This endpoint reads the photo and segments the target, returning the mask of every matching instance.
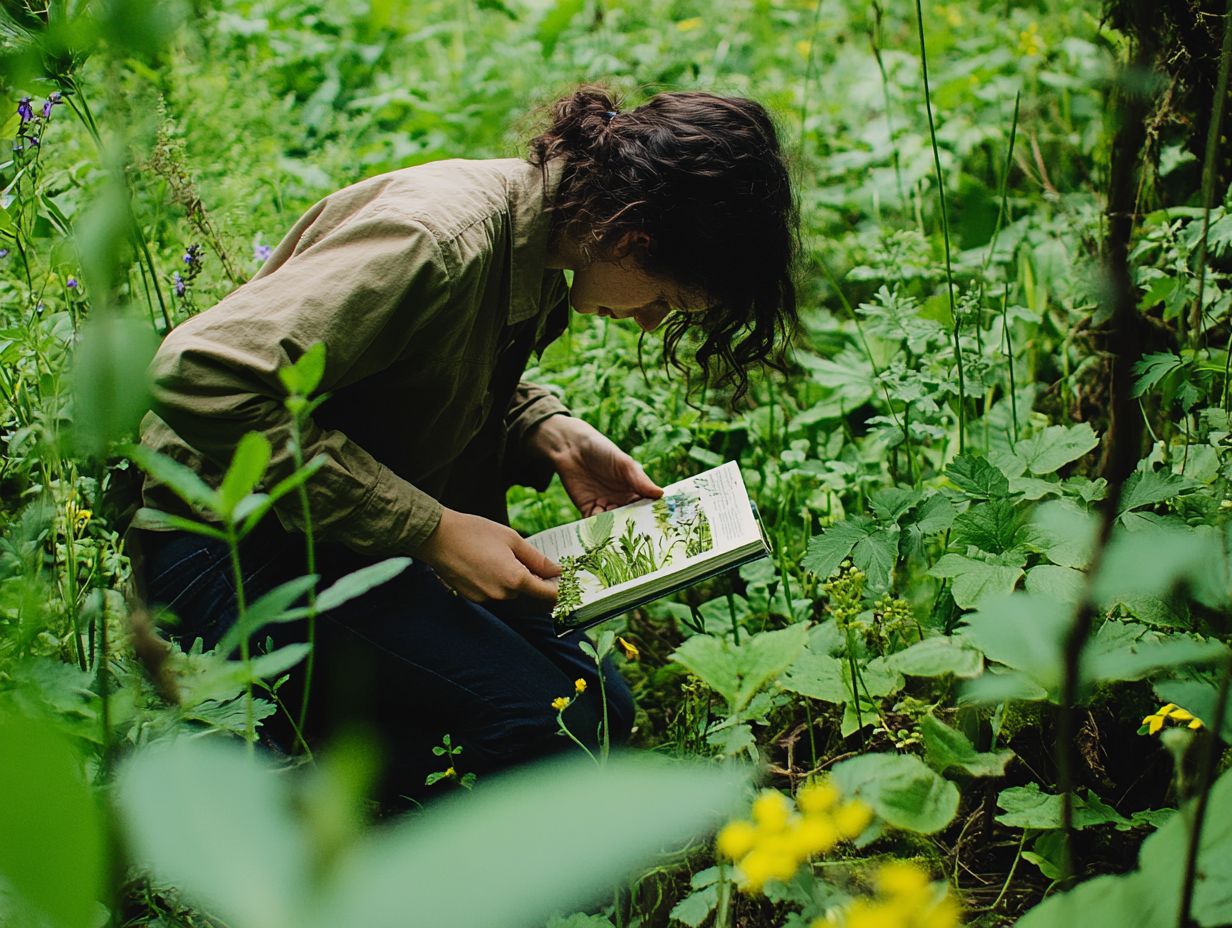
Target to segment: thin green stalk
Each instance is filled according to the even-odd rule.
[[[1196,348],[1202,334],[1203,304],[1210,215],[1214,196],[1215,178],[1215,164],[1225,103],[1228,93],[1230,64],[1232,60],[1232,0],[1228,0],[1225,10],[1223,35],[1219,68],[1205,148],[1202,181],[1203,226],[1198,255],[1198,282],[1196,298],[1191,313],[1189,326]],[[1227,379],[1227,362],[1225,362],[1225,395]]]
[[[998,895],[990,907],[990,911],[994,911],[998,908],[1005,896],[1011,884],[1022,855],[1027,832],[1024,828],[1016,854],[1006,878]]]
[[[563,720],[563,709],[558,714],[558,724],[561,731],[575,744],[598,766],[602,766],[600,761],[570,730]]]
[[[600,766],[606,764],[610,751],[610,736],[608,706],[606,695],[605,675],[602,665],[602,658],[596,656],[596,661],[600,691],[600,696],[602,707],[602,731],[600,745]]]
[[[1008,211],[1008,185],[1016,139],[1016,135],[1019,122],[1021,90],[1016,93],[1009,140],[1003,168],[998,214],[983,265],[983,269],[987,270],[995,253],[996,244],[1003,226],[1004,220]]]
[[[966,403],[964,366],[960,340],[960,319],[956,304],[952,266],[950,235],[943,177],[932,109],[922,13],[922,0],[916,0],[917,23],[921,56],[925,100],[939,197],[945,255],[948,301],[953,323],[953,337],[957,371],[959,398],[958,412],[959,454],[965,450]]]
[[[1009,391],[1011,410],[1011,431],[1013,442],[1017,443],[1019,439],[1018,430],[1018,416],[1012,339],[1008,317],[1008,302],[1009,284],[1007,279],[1004,286],[1002,313],[1003,330],[1009,382]]]
[[[301,703],[296,728],[298,733],[305,731],[314,668],[315,650],[315,634],[317,611],[316,582],[308,589],[307,637],[308,650],[305,662],[305,672]],[[309,575],[316,575],[315,541],[309,501],[305,485],[302,481],[296,490],[300,502],[305,536],[306,569]],[[300,415],[294,413],[291,420],[292,434],[291,450],[296,470],[302,469],[304,465],[302,452]],[[308,747],[300,733],[300,744],[303,749]]]
[[[880,32],[883,11],[880,4],[874,0],[873,5],[874,21],[869,31],[870,43],[881,78],[888,136],[891,147],[892,159],[896,180],[896,185],[901,204],[905,208],[908,203],[903,182],[899,151],[895,143],[895,136],[891,108],[888,76],[881,51]]]
[[[249,752],[254,752],[255,732],[255,717],[249,641],[248,634],[244,634],[240,639],[241,660],[245,669],[245,722],[246,740]],[[238,540],[234,524],[229,519],[225,525],[234,583],[237,612],[236,623],[243,623],[246,612],[246,605],[242,569],[239,555]]]
[[[801,91],[800,118],[800,132],[799,141],[800,151],[803,152],[806,134],[806,124],[809,89],[812,79],[814,67],[816,37],[818,32],[823,0],[817,0],[815,5],[812,25],[809,42],[809,54]]]
[[[721,858],[718,862],[719,869],[717,909],[713,928],[730,928],[731,918],[730,904],[731,900],[731,882],[725,862]]]

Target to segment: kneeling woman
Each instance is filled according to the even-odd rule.
[[[170,333],[154,360],[155,410],[143,424],[143,442],[217,481],[242,434],[257,429],[275,448],[271,477],[290,472],[289,421],[277,372],[318,340],[326,344],[325,401],[301,438],[304,456],[327,459],[308,486],[321,584],[382,558],[408,554],[415,563],[398,578],[319,618],[308,741],[362,722],[387,748],[388,791],[414,796],[440,761],[430,751],[445,732],[464,748],[459,765],[480,774],[563,747],[551,702],[583,680],[597,684],[595,666],[579,651],[580,634],[557,639],[549,615],[558,568],[507,526],[505,491],[513,482],[543,488],[555,472],[583,515],[662,493],[636,462],[542,387],[520,381],[528,359],[564,331],[569,310],[635,321],[647,333],[663,324],[668,357],[690,329],[698,332],[696,360],[705,379],[745,386],[747,368],[774,358],[796,323],[791,267],[796,248],[792,191],[772,123],[762,106],[745,99],[698,93],[662,93],[626,113],[602,90],[586,88],[555,104],[553,124],[531,142],[529,159],[440,161],[372,177],[324,198],[295,224],[254,279]],[[213,646],[235,619],[236,609],[227,549],[210,539],[149,528],[137,530],[146,597],[177,616],[180,640]],[[305,573],[299,509],[291,505],[248,538],[240,551],[248,598]],[[633,720],[633,697],[610,666],[605,676],[612,741],[627,739]],[[564,715],[572,732],[593,744],[601,713],[598,686],[590,684]],[[147,479],[144,502],[155,509],[183,511],[165,488]],[[287,706],[298,706],[295,677],[279,694]],[[303,633],[296,626],[276,626],[285,637]]]

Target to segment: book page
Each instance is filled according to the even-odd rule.
[[[562,581],[562,600],[572,579],[576,578],[581,601],[573,603],[573,609],[635,584],[645,583],[760,539],[760,532],[737,464],[731,462],[665,487],[660,500],[645,500],[530,536],[530,543],[558,563],[567,558],[574,559],[569,579]]]

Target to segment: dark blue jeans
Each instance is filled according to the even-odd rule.
[[[579,648],[580,633],[558,639],[544,604],[528,601],[476,604],[451,594],[426,565],[416,562],[398,577],[317,618],[315,666],[305,736],[314,749],[344,731],[358,729],[376,738],[385,760],[380,797],[390,802],[401,796],[419,799],[443,788],[424,789],[425,775],[449,767],[449,761],[431,753],[446,732],[464,750],[453,762],[459,773],[483,774],[555,751],[578,748],[559,734],[552,699],[574,694],[576,679],[586,680],[586,690],[563,715],[571,731],[587,746],[596,746],[603,712],[596,666]],[[164,617],[164,627],[187,649],[198,636],[210,650],[236,619],[236,601],[228,550],[224,543],[188,533],[138,532],[144,596]],[[240,545],[245,600],[250,604],[273,587],[305,574],[303,537],[263,525]],[[612,744],[624,743],[632,730],[634,703],[628,686],[609,661],[604,676]],[[373,561],[336,544],[317,545],[317,569],[320,589]],[[307,638],[305,622],[268,626],[253,637],[254,652],[260,652],[268,634],[278,647]],[[291,729],[281,713],[265,721],[264,734],[281,747],[291,748]],[[304,670],[301,663],[278,696],[292,712],[298,713]]]

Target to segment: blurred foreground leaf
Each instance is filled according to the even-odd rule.
[[[104,456],[111,443],[132,435],[149,404],[149,388],[146,369],[157,346],[157,338],[147,322],[115,313],[97,313],[84,324],[75,354],[73,376],[74,408],[73,426],[78,450],[93,456]]]

